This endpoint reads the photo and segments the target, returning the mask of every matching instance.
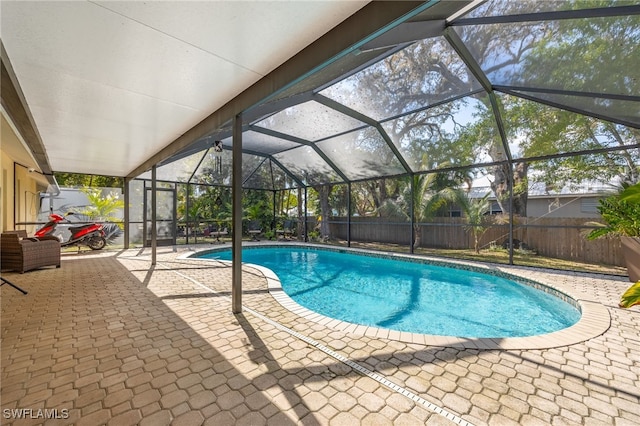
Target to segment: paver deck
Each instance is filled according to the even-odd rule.
[[[61,269],[44,269],[23,274],[7,273],[2,276],[30,292],[25,296],[8,286],[1,287],[1,424],[166,425],[424,425],[471,424],[640,425],[640,310],[616,308],[620,293],[629,285],[624,278],[500,266],[506,270],[582,295],[589,302],[609,311],[610,327],[576,342],[552,342],[550,349],[479,349],[412,343],[360,331],[337,331],[330,325],[300,316],[283,307],[268,293],[267,280],[256,268],[244,267],[243,314],[233,315],[230,306],[231,268],[223,263],[182,258],[188,247],[160,249],[154,267],[148,249],[64,255]]]

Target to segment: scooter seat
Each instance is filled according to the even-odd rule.
[[[87,227],[89,225],[81,225],[83,226],[70,227],[68,228],[71,233],[74,234],[79,231]]]

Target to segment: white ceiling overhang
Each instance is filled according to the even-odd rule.
[[[15,163],[33,173],[31,177],[43,185],[47,185],[50,183],[42,173],[37,162],[26,143],[22,138],[11,122],[7,118],[4,109],[0,115],[0,137],[2,141],[2,149]]]
[[[283,63],[364,6],[369,1],[235,1],[169,2],[103,1],[24,2],[3,0],[0,4],[2,42],[46,151],[50,168],[54,171],[124,176]]]

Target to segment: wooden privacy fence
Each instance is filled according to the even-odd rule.
[[[592,228],[585,225],[588,219],[578,218],[519,218],[514,227],[514,239],[518,239],[540,255],[548,257],[597,264],[624,266],[621,244],[618,238],[607,238],[591,241],[586,239],[585,235]],[[469,249],[474,247],[473,234],[464,218],[438,218],[432,223],[420,223],[421,241],[420,247],[428,248]],[[411,235],[410,223],[394,221],[393,219],[372,217],[352,217],[351,222],[351,240],[359,242],[374,242],[400,244],[409,246]],[[480,239],[480,247],[485,250],[494,242],[499,246],[508,239],[509,229],[508,225],[490,225]],[[347,239],[347,219],[335,217],[330,219],[330,231],[332,237]]]

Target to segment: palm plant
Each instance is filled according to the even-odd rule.
[[[640,183],[633,185],[629,185],[623,183],[619,191],[606,198],[599,200],[599,204],[598,209],[605,223],[590,222],[587,224],[597,226],[587,235],[587,239],[591,240],[611,235],[616,236],[640,237],[640,203],[634,200],[640,190]]]
[[[244,207],[244,214],[246,218],[253,221],[257,221],[261,220],[263,215],[267,208],[261,203],[257,203]]]
[[[480,198],[471,198],[467,195],[461,198],[461,205],[468,223],[465,229],[472,232],[474,239],[474,249],[476,253],[480,253],[479,245],[479,241],[482,236],[488,230],[486,213],[490,211],[491,203],[489,200],[490,192]]]
[[[635,183],[637,184],[628,186],[621,191],[620,195],[620,199],[627,202],[631,202],[640,203],[640,183]]]
[[[406,185],[397,201],[387,199],[378,210],[382,216],[393,217],[402,217],[410,221],[411,206],[413,206],[413,223],[414,235],[413,248],[415,249],[419,247],[421,243],[421,235],[420,228],[422,223],[426,222],[435,217],[439,209],[449,202],[459,202],[463,198],[462,191],[456,188],[445,185],[450,182],[446,179],[446,175],[439,173],[432,173],[428,174],[413,175],[410,179],[411,185]]]
[[[86,196],[90,205],[76,211],[75,213],[84,215],[88,220],[92,220],[110,222],[116,222],[103,224],[103,229],[105,233],[107,243],[111,244],[121,233],[124,226],[116,213],[120,210],[124,208],[124,201],[120,198],[118,193],[111,191],[105,196],[100,188],[83,188],[82,191]]]
[[[92,220],[111,221],[120,221],[120,219],[114,214],[124,207],[124,201],[118,197],[120,195],[112,191],[105,196],[103,194],[101,189],[95,188],[83,188],[82,191],[87,197],[90,203],[90,205],[76,212],[83,215]]]
[[[421,240],[420,223],[426,222],[435,217],[439,209],[449,202],[457,202],[463,198],[461,190],[448,186],[443,188],[439,185],[442,181],[442,176],[437,174],[413,175],[413,188],[414,224],[414,242],[413,244],[414,250],[420,246]]]
[[[223,223],[230,223],[232,219],[232,201],[222,201],[220,198],[219,202],[216,202],[216,208],[213,217],[216,221],[217,226],[220,228],[222,227]]]

